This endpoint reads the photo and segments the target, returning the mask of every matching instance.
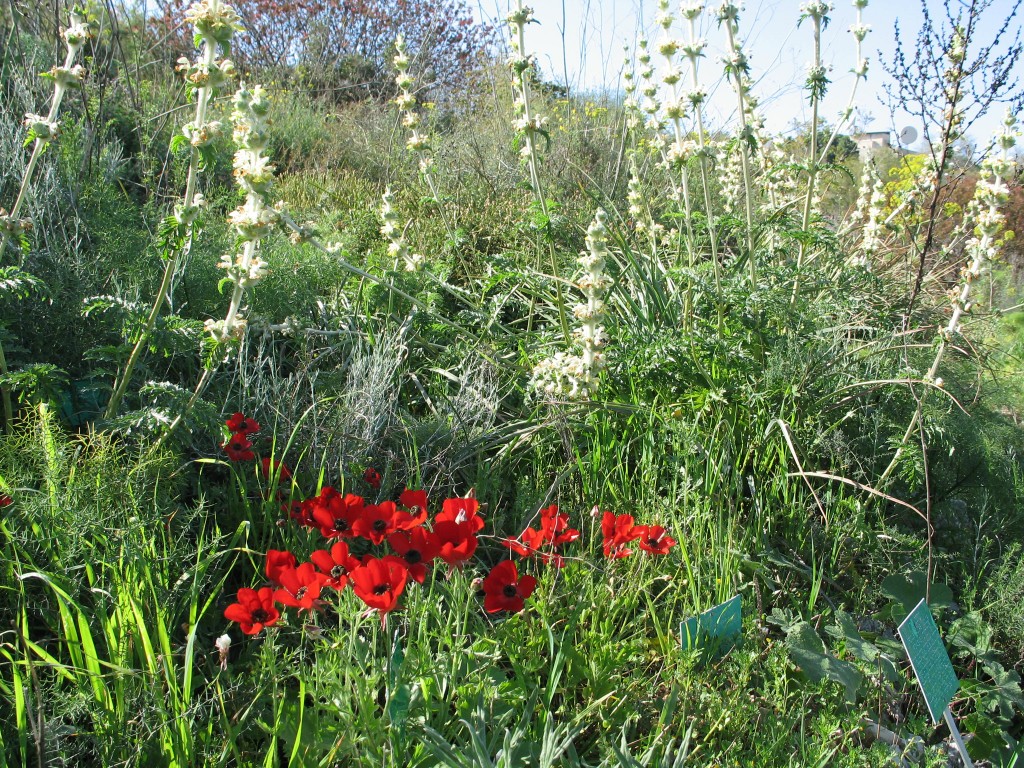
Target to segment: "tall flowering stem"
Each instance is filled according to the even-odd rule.
[[[401,220],[394,207],[395,197],[389,187],[382,196],[382,202],[381,215],[382,219],[381,234],[389,240],[388,253],[397,260],[404,262],[405,271],[419,271],[422,267],[424,257],[420,254],[411,253],[405,240],[404,229]]]
[[[807,75],[806,85],[812,109],[810,133],[810,150],[808,162],[808,177],[802,219],[802,230],[809,230],[814,201],[818,167],[818,119],[820,101],[826,93],[829,82],[826,68],[822,65],[821,50],[821,31],[829,22],[828,14],[832,9],[831,4],[822,0],[811,0],[801,5],[802,19],[810,19],[813,27],[814,58]],[[804,259],[806,247],[803,240],[799,247],[792,296],[792,301],[796,299],[799,287],[799,275]]]
[[[402,123],[410,132],[406,142],[407,149],[416,154],[419,170],[431,193],[432,198],[450,238],[455,238],[454,229],[448,218],[441,202],[434,170],[434,160],[428,138],[421,130],[422,118],[417,109],[416,97],[413,91],[415,81],[409,71],[410,61],[404,39],[401,35],[395,41],[396,52],[393,63],[397,71],[395,80],[400,92],[394,101],[402,114]]]
[[[608,253],[608,232],[606,224],[607,216],[604,210],[599,209],[588,229],[586,240],[587,251],[581,255],[578,261],[583,270],[577,284],[586,297],[586,302],[574,306],[574,315],[582,324],[575,334],[581,346],[587,388],[591,390],[596,388],[598,373],[604,368],[604,356],[601,350],[607,343],[604,327],[599,325],[605,313],[604,297],[612,282],[605,272]]]
[[[245,197],[244,203],[229,214],[229,220],[235,229],[242,243],[241,251],[233,256],[227,253],[218,266],[226,270],[228,281],[234,285],[228,311],[223,321],[207,320],[206,328],[216,342],[223,343],[240,339],[244,334],[246,323],[241,307],[247,290],[266,276],[266,263],[258,254],[258,243],[269,234],[280,221],[279,211],[269,204],[268,196],[274,177],[275,168],[263,153],[268,143],[268,120],[269,102],[262,86],[257,85],[250,91],[243,84],[234,96],[234,110],[231,117],[234,128],[233,135],[238,147],[233,160],[235,180]]]
[[[27,163],[13,208],[8,212],[0,207],[0,259],[9,243],[20,244],[24,234],[31,229],[31,220],[20,218],[30,185],[40,158],[47,145],[58,136],[60,128],[58,118],[64,95],[71,88],[80,86],[85,76],[84,67],[74,63],[86,43],[93,35],[84,12],[77,6],[70,12],[70,25],[62,31],[66,51],[64,63],[41,75],[52,81],[54,90],[49,111],[46,115],[26,113],[23,124],[28,130],[26,145],[32,143],[32,152]],[[24,265],[24,252],[19,261],[19,267]]]
[[[238,148],[233,159],[235,181],[246,199],[227,217],[238,235],[241,246],[239,252],[225,254],[218,265],[227,272],[224,281],[233,285],[228,309],[223,320],[207,319],[205,326],[216,352],[243,339],[247,324],[242,305],[247,291],[267,275],[267,263],[259,255],[259,243],[282,222],[283,203],[273,206],[268,201],[276,169],[264,153],[268,143],[268,114],[270,105],[264,89],[259,84],[250,90],[243,84],[234,95],[234,109],[231,115],[234,139]],[[223,354],[209,355],[205,369],[189,400],[151,450],[155,451],[166,442],[204,392]]]
[[[949,322],[939,333],[935,357],[925,376],[925,381],[934,386],[942,387],[942,380],[937,375],[948,345],[960,330],[962,316],[971,310],[971,287],[998,253],[997,239],[1006,219],[998,208],[1007,200],[1009,193],[1006,181],[1014,169],[1014,162],[1009,155],[1016,143],[1016,116],[1009,112],[1004,121],[1003,131],[997,140],[998,154],[994,153],[982,163],[982,176],[977,183],[974,196],[968,208],[968,220],[975,230],[965,246],[969,261],[962,273],[960,284],[950,292],[952,311]],[[919,401],[913,417],[889,465],[883,473],[878,484],[880,488],[895,468],[903,449],[920,420],[927,389]]]
[[[716,289],[721,296],[721,269],[718,250],[718,232],[714,220],[710,178],[708,169],[709,149],[703,115],[703,104],[707,97],[706,92],[701,88],[698,70],[699,59],[703,57],[707,42],[698,36],[697,22],[706,7],[700,2],[682,3],[681,12],[688,25],[688,38],[681,48],[689,63],[691,88],[686,97],[692,111],[697,135],[697,154],[704,200],[711,258],[714,270]],[[724,310],[720,297],[716,302],[718,313],[719,330],[724,326]]]
[[[744,203],[746,230],[746,243],[751,283],[757,284],[757,269],[753,238],[753,223],[752,176],[750,166],[750,146],[754,140],[748,103],[749,83],[749,62],[738,40],[738,28],[739,6],[731,0],[727,0],[718,7],[717,14],[719,24],[725,26],[729,48],[725,63],[726,74],[731,80],[737,97],[738,115],[741,125],[739,135],[744,191]]]
[[[9,243],[21,249],[18,264],[19,270],[24,266],[25,256],[28,245],[27,234],[34,227],[31,218],[21,216],[31,182],[40,158],[46,147],[59,133],[58,115],[63,98],[68,89],[80,86],[85,76],[85,69],[75,62],[79,54],[93,33],[82,10],[77,6],[70,12],[70,25],[62,31],[66,52],[63,64],[56,66],[42,76],[52,81],[54,89],[49,112],[44,116],[31,113],[26,114],[23,123],[28,132],[25,144],[32,143],[32,151],[24,171],[15,202],[10,212],[0,206],[0,265]],[[13,418],[13,410],[10,389],[7,385],[0,385],[4,429],[9,429]],[[8,367],[2,344],[0,344],[0,376],[8,374]]]
[[[529,170],[532,191],[545,221],[550,221],[549,209],[540,176],[537,144],[540,139],[546,137],[546,118],[536,113],[531,102],[530,79],[534,71],[534,60],[526,54],[525,28],[527,24],[535,21],[532,8],[524,6],[522,0],[516,0],[516,9],[506,18],[513,32],[511,41],[513,52],[509,65],[516,94],[515,103],[516,117],[514,125],[521,139],[520,153],[526,162]],[[553,242],[547,237],[550,262],[556,290],[556,300],[564,339],[568,343],[570,336],[557,260]]]
[[[113,391],[105,413],[107,419],[115,416],[135,368],[148,342],[182,260],[191,248],[195,221],[204,202],[202,194],[197,191],[202,153],[224,131],[221,122],[208,120],[209,104],[216,92],[234,73],[233,63],[225,57],[230,53],[231,38],[240,27],[240,17],[231,6],[220,0],[198,0],[185,12],[185,19],[194,26],[196,43],[201,50],[195,63],[184,57],[178,60],[177,70],[183,73],[187,87],[195,93],[196,108],[194,120],[184,125],[172,146],[190,146],[190,155],[185,191],[181,202],[176,205],[166,233],[164,273],[150,312]]]
[[[854,37],[855,45],[855,65],[852,71],[855,77],[848,102],[834,128],[828,140],[819,153],[819,157],[823,158],[827,153],[839,136],[841,131],[853,113],[857,93],[859,86],[866,78],[869,67],[868,59],[863,55],[863,42],[871,28],[863,22],[863,9],[867,7],[869,0],[852,0],[856,11],[856,21],[849,29],[850,34]]]
[[[852,216],[852,224],[859,224],[863,219],[863,224],[859,249],[848,261],[849,266],[870,270],[872,266],[872,259],[879,250],[882,243],[881,238],[885,198],[883,185],[872,163],[866,163],[863,171],[857,206]]]
[[[665,115],[671,123],[673,134],[673,142],[666,153],[666,161],[670,169],[678,169],[682,196],[685,210],[684,224],[688,266],[692,273],[696,261],[695,238],[692,222],[692,204],[689,174],[689,159],[695,148],[691,140],[686,139],[682,126],[682,120],[687,110],[681,97],[679,85],[682,75],[675,62],[675,58],[681,47],[679,42],[670,36],[674,17],[669,11],[669,0],[660,0],[657,21],[664,33],[657,44],[658,51],[665,60],[665,69],[662,74],[662,82],[669,88],[669,97],[664,106]],[[687,286],[684,296],[684,315],[689,323],[692,307],[692,275],[687,280]],[[716,263],[716,290],[721,287]]]
[[[608,246],[607,214],[599,208],[588,230],[586,239],[587,249],[578,259],[582,272],[576,283],[587,300],[574,306],[574,315],[582,324],[573,334],[583,353],[577,356],[563,351],[535,365],[531,385],[534,390],[549,398],[581,399],[591,397],[597,389],[599,373],[604,369],[605,359],[602,350],[607,345],[607,337],[601,322],[605,313],[604,297],[613,282],[605,271],[609,251]]]

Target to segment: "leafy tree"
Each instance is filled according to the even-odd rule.
[[[489,51],[497,36],[494,28],[476,21],[464,0],[250,0],[236,5],[246,31],[237,37],[233,57],[243,71],[290,73],[304,86],[336,102],[391,95],[394,87],[390,61],[396,36],[401,35],[425,72],[417,79],[440,89],[440,95],[455,88]],[[189,49],[192,42],[175,26],[191,0],[162,0],[163,15],[156,23],[174,47]]]
[[[934,170],[929,198],[923,202],[927,216],[916,254],[915,276],[910,292],[908,311],[913,308],[929,266],[935,259],[940,247],[937,229],[947,197],[947,180],[956,142],[991,108],[1005,105],[1016,113],[1024,106],[1024,90],[1016,76],[1024,45],[1020,42],[1021,30],[1014,20],[1024,0],[997,3],[993,0],[968,0],[956,3],[944,0],[940,14],[936,15],[934,5],[921,0],[923,22],[912,44],[908,44],[897,23],[896,30],[896,49],[891,59],[882,63],[888,78],[885,86],[891,111],[902,110],[914,116],[923,128],[923,137],[930,149]],[[987,40],[981,39],[980,29],[983,18],[991,12],[1003,17],[994,34]]]

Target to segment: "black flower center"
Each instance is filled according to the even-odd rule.
[[[265,623],[269,617],[267,613],[264,609],[260,608],[252,611],[251,616],[253,623]]]
[[[416,564],[422,562],[423,557],[420,551],[414,550],[409,550],[404,556],[406,560],[409,564]]]
[[[504,586],[502,590],[503,595],[508,598],[512,598],[516,596],[518,591],[516,585],[512,584],[507,584],[509,585]]]
[[[303,599],[307,591],[307,587],[302,585],[297,591],[295,595],[296,599],[299,600]]]
[[[385,594],[390,590],[390,585],[386,583],[380,584],[374,587],[373,594],[380,596]]]
[[[347,570],[341,565],[337,565],[332,568],[330,574],[332,578],[337,579],[342,576],[347,574]]]
[[[387,527],[387,521],[382,519],[374,521],[373,526],[374,531],[379,533],[385,531]]]

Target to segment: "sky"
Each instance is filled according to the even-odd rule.
[[[544,77],[580,91],[621,90],[625,44],[634,52],[636,40],[646,32],[652,45],[662,34],[654,22],[658,0],[527,0],[539,23],[527,27],[527,45],[537,56]],[[754,89],[770,132],[784,132],[811,119],[810,107],[802,85],[813,56],[812,26],[808,20],[798,27],[800,0],[747,0],[739,18],[740,33],[755,82]],[[872,28],[862,47],[869,62],[868,79],[859,86],[855,101],[857,129],[874,131],[899,131],[909,126],[920,136],[909,148],[921,149],[921,122],[905,114],[890,115],[883,88],[887,77],[879,61],[895,51],[895,28],[898,23],[905,45],[912,45],[923,18],[919,0],[873,0],[863,12],[863,21]],[[856,44],[848,30],[857,17],[851,0],[836,0],[830,23],[822,37],[823,62],[829,69],[830,86],[819,116],[833,123],[850,100]],[[704,12],[701,35],[708,40],[707,56],[700,61],[702,86],[710,95],[707,111],[712,124],[725,125],[734,117],[735,95],[721,79],[725,38],[709,11]],[[980,27],[979,42],[987,43],[1018,0],[994,0]],[[1000,106],[971,129],[968,136],[983,146],[999,128],[1005,109]],[[511,0],[477,0],[479,12],[490,18],[505,18]],[[925,0],[935,20],[946,18],[940,0]],[[683,39],[689,33],[679,21],[672,33]],[[652,55],[656,74],[662,65],[656,52]],[[1012,30],[1021,30],[1021,15],[1012,21]],[[671,10],[678,12],[678,0],[673,0]]]

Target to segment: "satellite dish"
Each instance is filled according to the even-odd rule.
[[[908,146],[917,140],[918,134],[917,130],[912,126],[908,126],[900,131],[898,139],[901,145]]]

